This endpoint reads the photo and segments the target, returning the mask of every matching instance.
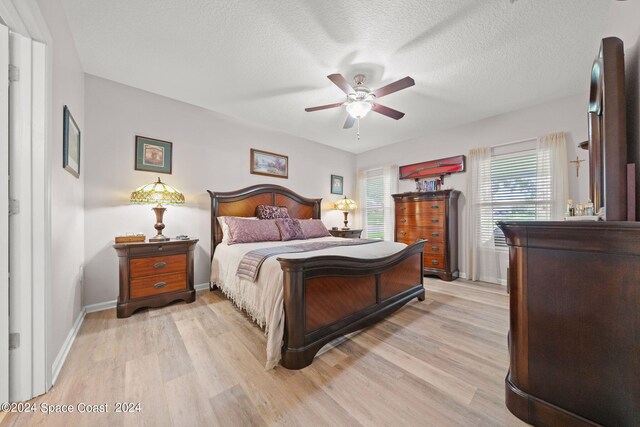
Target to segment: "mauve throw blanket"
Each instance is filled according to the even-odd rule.
[[[381,240],[363,239],[345,239],[338,241],[332,241],[310,242],[285,246],[271,247],[251,251],[245,254],[239,264],[237,270],[237,276],[255,282],[259,274],[260,268],[265,260],[270,257],[282,254],[321,250],[339,246],[353,246],[381,242]]]

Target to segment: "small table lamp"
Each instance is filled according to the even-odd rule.
[[[345,196],[344,198],[339,200],[335,205],[335,209],[343,211],[344,215],[344,225],[343,230],[349,230],[348,226],[348,215],[349,211],[357,209],[357,203],[353,200],[349,199]]]
[[[131,203],[136,204],[158,204],[153,209],[156,216],[156,223],[154,227],[157,231],[157,235],[149,239],[150,242],[165,241],[170,240],[162,234],[162,230],[166,227],[163,223],[163,216],[166,209],[162,204],[169,204],[176,205],[185,203],[184,195],[176,189],[164,183],[158,177],[158,181],[153,183],[142,186],[131,193]]]

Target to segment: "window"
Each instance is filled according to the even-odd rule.
[[[359,176],[360,198],[360,216],[363,229],[363,237],[373,239],[394,240],[393,229],[393,201],[391,195],[397,191],[397,166],[389,166],[360,172]]]
[[[490,162],[490,197],[485,198],[490,204],[492,214],[481,218],[481,231],[483,235],[483,240],[493,237],[496,247],[507,247],[503,233],[495,224],[499,221],[524,221],[551,220],[551,203],[549,162],[540,159],[536,150],[528,150],[524,152],[498,155],[492,155]]]

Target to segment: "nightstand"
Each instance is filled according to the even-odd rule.
[[[360,238],[363,230],[361,229],[338,230],[337,230],[330,229],[328,230],[331,235],[335,237],[350,238]]]
[[[161,242],[135,243],[122,243],[113,245],[119,257],[119,294],[117,304],[117,317],[122,318],[131,316],[135,310],[145,307],[160,307],[177,300],[183,300],[188,303],[195,301],[194,278],[194,251],[198,239],[174,240]]]

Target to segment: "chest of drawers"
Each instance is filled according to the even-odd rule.
[[[435,192],[417,192],[397,194],[393,195],[395,203],[395,240],[402,243],[411,244],[419,240],[425,240],[424,253],[424,275],[437,275],[443,280],[451,281],[459,277],[458,264],[458,219],[457,202],[460,192],[455,190],[444,190]]]
[[[193,280],[194,260],[193,256],[195,247],[198,240],[179,240],[163,242],[141,243],[124,243],[114,245],[119,258],[119,294],[117,304],[117,317],[121,318],[131,316],[135,310],[145,307],[159,307],[177,300],[183,300],[189,303],[195,301],[195,293]]]

